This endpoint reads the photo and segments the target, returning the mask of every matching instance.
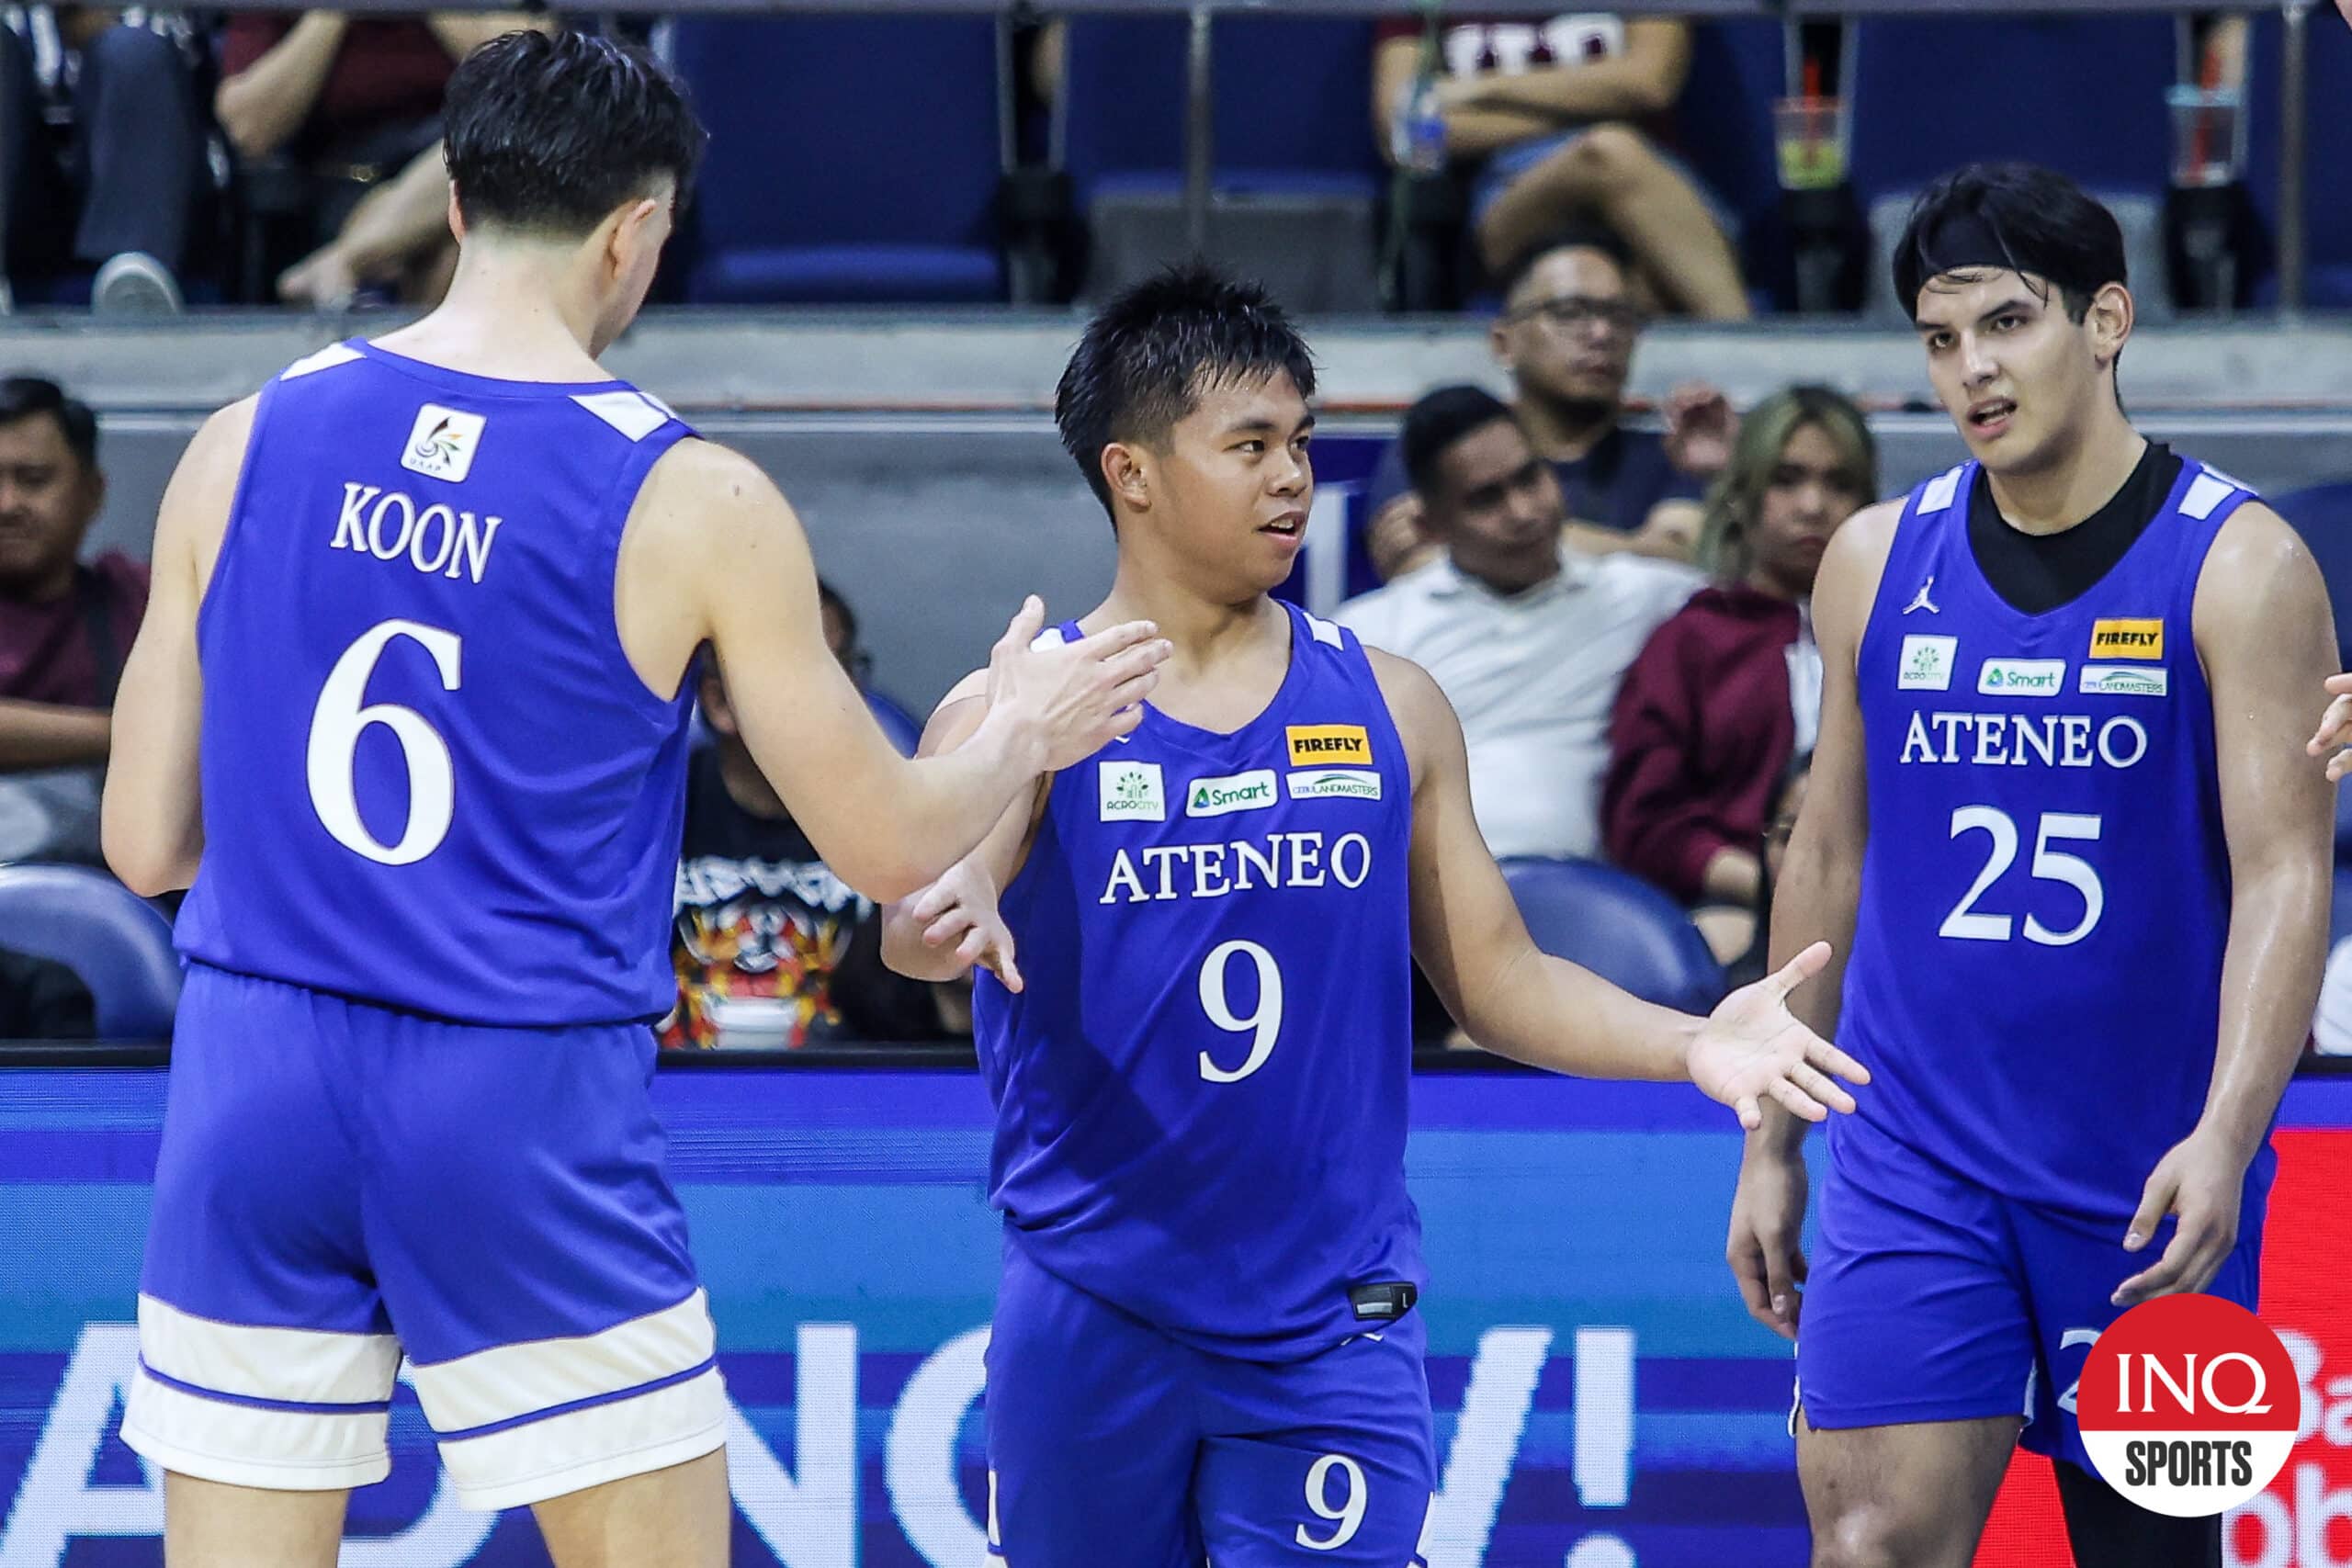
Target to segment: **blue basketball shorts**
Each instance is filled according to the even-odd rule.
[[[1314,1563],[1365,1568],[1422,1568],[1419,1543],[1437,1485],[1422,1319],[1413,1311],[1303,1360],[1266,1364],[1208,1353],[1182,1342],[1038,1267],[1009,1235],[987,1366],[990,1568],[1256,1568]]]
[[[2075,1411],[2075,1394],[2091,1344],[2121,1313],[2110,1297],[2123,1280],[2154,1265],[2174,1233],[2169,1218],[2139,1253],[2121,1247],[2132,1211],[2093,1216],[2049,1209],[1997,1195],[1951,1168],[1884,1138],[1859,1132],[1832,1141],[1819,1195],[1818,1222],[1802,1306],[1797,1353],[1797,1402],[1810,1426],[1825,1430],[2006,1416],[2022,1417],[2024,1448],[2088,1468]],[[2250,1181],[2234,1250],[2204,1292],[2255,1308],[2267,1186]]]
[[[644,1027],[487,1028],[440,1021],[192,964],[178,1013],[139,1306],[140,1364],[123,1422],[129,1445],[164,1469],[202,1479],[277,1490],[341,1490],[384,1478],[389,1404],[402,1360],[461,1502],[482,1510],[521,1506],[698,1458],[723,1446],[728,1411],[706,1302],[687,1254],[684,1218],[662,1172],[663,1138],[648,1097],[655,1047]]]

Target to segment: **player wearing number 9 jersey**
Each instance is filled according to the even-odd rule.
[[[1897,288],[1914,309],[1933,381],[1973,459],[1850,521],[1829,547],[1814,604],[1826,671],[1821,738],[1775,905],[1775,949],[1830,939],[1845,951],[1841,996],[1823,987],[1799,1010],[1871,1068],[1873,1092],[1831,1131],[1809,1282],[1797,1247],[1806,1190],[1797,1125],[1774,1117],[1749,1140],[1731,1233],[1730,1258],[1757,1316],[1798,1338],[1799,1457],[1820,1563],[1966,1564],[2020,1429],[2027,1447],[2052,1456],[2082,1568],[2180,1568],[2221,1562],[2219,1523],[2143,1514],[2090,1474],[2072,1404],[2088,1346],[2128,1304],[2156,1292],[2205,1290],[2253,1305],[2273,1114],[2312,1017],[2326,929],[2327,798],[2304,753],[2306,705],[2335,646],[2321,580],[2292,532],[2233,478],[2142,439],[2122,414],[2114,378],[2132,319],[2116,220],[2062,177],[2033,168],[1977,167],[1953,175],[1923,196],[1897,254]]]
[[[939,887],[890,911],[884,952],[905,973],[939,980],[985,958],[974,1010],[984,1072],[999,1110],[991,1196],[1005,1216],[1001,1283],[987,1363],[993,1558],[1023,1568],[1256,1568],[1305,1562],[1398,1568],[1417,1556],[1436,1480],[1423,1359],[1419,1224],[1404,1183],[1411,955],[1418,955],[1474,1039],[1527,1062],[1596,1076],[1691,1079],[1751,1119],[1761,1096],[1817,1117],[1852,1101],[1826,1075],[1847,1065],[1792,1022],[1781,998],[1824,958],[1816,950],[1701,1021],[1646,1005],[1533,947],[1473,819],[1460,726],[1428,675],[1266,595],[1291,572],[1311,506],[1312,366],[1300,337],[1262,293],[1193,268],[1137,286],[1092,321],[1062,379],[1056,411],[1065,442],[1114,525],[1118,573],[1106,603],[1055,639],[1147,610],[1177,648],[1135,733],[1050,777]],[[992,707],[975,680],[949,695],[926,735],[925,751],[951,755]]]
[[[690,665],[707,645],[723,663],[746,740],[832,869],[874,897],[905,893],[968,852],[1024,784],[1130,728],[1165,647],[1140,625],[1046,653],[1027,648],[1043,615],[1026,605],[991,665],[992,724],[967,754],[908,764],[889,746],[824,645],[808,548],[791,512],[752,464],[707,443],[595,361],[639,306],[703,137],[673,84],[646,56],[595,39],[526,32],[485,44],[449,83],[447,143],[461,258],[447,304],[413,327],[313,355],[203,427],[172,481],[156,530],[153,601],[122,680],[103,825],[109,863],[141,893],[194,885],[178,930],[187,963],[139,1307],[141,1360],[123,1426],[130,1445],[165,1470],[167,1557],[270,1568],[332,1564],[347,1491],[385,1475],[387,1405],[403,1358],[461,1501],[479,1509],[535,1505],[557,1563],[719,1564],[728,1547],[724,1405],[712,1337],[648,1097],[653,1021],[673,1000],[665,947],[683,807]]]

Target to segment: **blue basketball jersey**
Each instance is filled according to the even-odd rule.
[[[2023,615],[2000,597],[1980,571],[1967,532],[1973,463],[1923,483],[1907,500],[1859,651],[1858,692],[1867,759],[1869,835],[1838,1038],[1873,1074],[1855,1118],[1832,1118],[1832,1141],[1887,1136],[2007,1197],[2119,1219],[2132,1211],[2154,1164],[2197,1123],[2213,1068],[2230,892],[2208,689],[2191,633],[2199,570],[2221,526],[2250,494],[2233,479],[2188,460],[2158,514],[2122,558],[2079,599],[2043,615]]]
[[[1001,898],[1027,985],[1015,996],[983,974],[974,1003],[979,1058],[999,1113],[990,1182],[1015,1244],[1045,1269],[1182,1339],[1220,1353],[1272,1361],[1306,1355],[1383,1323],[1355,1316],[1350,1286],[1422,1280],[1418,1216],[1405,1189],[1403,1164],[1410,1081],[1409,766],[1366,655],[1352,634],[1290,607],[1293,649],[1286,679],[1263,714],[1230,735],[1201,730],[1148,707],[1137,730],[1056,777],[1028,859]]]
[[[432,367],[354,341],[298,362],[262,390],[228,529],[200,614],[204,858],[177,929],[187,955],[220,968],[473,1023],[558,1025],[660,1017],[674,998],[665,944],[682,824],[689,689],[667,699],[648,692],[621,649],[613,607],[617,545],[636,495],[654,460],[690,432],[666,408],[625,383],[546,384],[493,379]]]

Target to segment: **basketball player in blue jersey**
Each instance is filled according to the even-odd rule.
[[[2091,1473],[2074,1410],[2087,1348],[2126,1307],[2165,1292],[2207,1292],[2253,1305],[2274,1114],[2312,1018],[2327,921],[2327,786],[2305,757],[2310,697],[2332,666],[2333,629],[2320,576],[2291,529],[2232,478],[2140,436],[2120,405],[2116,370],[2134,321],[2117,221],[2062,175],[2010,164],[1963,168],[1925,192],[1894,255],[1896,288],[1915,315],[1934,388],[1970,450],[1970,461],[1850,520],[1833,538],[1813,604],[1826,684],[1807,799],[1775,897],[1774,949],[1836,944],[1829,983],[1809,989],[1797,1012],[1869,1066],[1873,1084],[1859,1112],[1831,1126],[1811,1271],[1798,1247],[1807,1193],[1799,1122],[1771,1112],[1749,1137],[1730,1228],[1729,1259],[1753,1314],[1797,1341],[1796,1437],[1818,1568],[1965,1568],[2016,1443],[2052,1456],[2080,1568],[2187,1568],[2221,1562],[2220,1519],[2177,1520],[2139,1510]]]
[[[1021,1568],[1252,1568],[1318,1562],[1394,1568],[1414,1561],[1437,1481],[1417,1299],[1424,1282],[1417,1216],[1403,1182],[1414,953],[1475,1039],[1526,1062],[1591,1076],[1690,1080],[1753,1122],[1764,1099],[1812,1118],[1852,1103],[1830,1077],[1852,1066],[1792,1022],[1781,999],[1825,961],[1813,950],[1702,1021],[1647,1005],[1533,947],[1474,821],[1460,726],[1427,674],[1267,595],[1292,570],[1311,502],[1312,367],[1303,342],[1261,292],[1190,269],[1135,288],[1092,321],[1061,381],[1056,412],[1065,443],[1114,524],[1119,567],[1104,604],[1059,637],[1148,613],[1177,649],[1137,729],[1037,786],[939,890],[891,911],[885,953],[909,974],[944,978],[981,959],[975,1015],[984,1072],[999,1110],[991,1196],[1006,1216],[1000,1294],[988,1358],[992,1559]],[[993,708],[977,676],[951,694],[930,725],[925,750],[950,755]]]
[[[517,33],[469,55],[447,88],[447,150],[461,259],[446,305],[413,327],[312,355],[202,427],[170,484],[155,534],[153,598],[121,684],[103,826],[109,863],[141,893],[189,886],[177,935],[187,962],[139,1305],[140,1362],[123,1427],[131,1446],[166,1472],[166,1559],[175,1568],[324,1568],[334,1562],[348,1489],[385,1476],[387,1407],[403,1358],[461,1502],[481,1509],[531,1505],[561,1568],[701,1568],[727,1559],[726,1396],[648,1093],[655,1020],[673,999],[666,952],[695,650],[714,648],[749,744],[833,870],[875,897],[899,896],[951,866],[1036,778],[1130,730],[1165,647],[1137,625],[1040,656],[1033,602],[992,659],[990,718],[976,745],[914,764],[898,758],[824,645],[808,551],[793,513],[751,462],[707,443],[596,361],[639,306],[704,138],[673,84],[646,56],[592,39]]]

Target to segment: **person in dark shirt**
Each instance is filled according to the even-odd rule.
[[[1876,498],[1876,451],[1862,413],[1830,389],[1801,385],[1765,400],[1745,420],[1732,461],[1708,501],[1700,554],[1716,580],[1657,628],[1626,674],[1611,719],[1611,759],[1602,794],[1603,841],[1610,858],[1692,906],[1718,957],[1730,958],[1751,945],[1761,876],[1760,851],[1769,811],[1795,755],[1813,748],[1820,707],[1821,658],[1809,632],[1809,599],[1826,543],[1845,519]]]
[[[1679,389],[1665,407],[1668,429],[1662,434],[1625,426],[1624,391],[1644,320],[1632,297],[1623,243],[1604,231],[1567,231],[1532,249],[1506,280],[1503,314],[1488,329],[1491,351],[1513,380],[1512,410],[1538,454],[1553,463],[1570,511],[1567,541],[1592,555],[1626,551],[1687,562],[1692,557],[1704,485],[1725,463],[1737,423],[1720,390],[1696,386]],[[1386,579],[1434,558],[1396,446],[1392,442],[1367,490],[1373,555]]]
[[[930,987],[892,974],[880,964],[877,909],[828,868],[756,763],[741,735],[716,660],[706,655],[697,694],[711,739],[691,758],[672,950],[679,982],[679,1001],[658,1032],[664,1047],[793,1047],[835,1040],[921,1041],[944,1037],[946,1020],[961,1011]],[[851,621],[828,614],[825,633],[838,658],[852,653]]]
[[[0,947],[0,1040],[61,1041],[95,1039],[96,1034],[93,995],[68,966]]]
[[[147,567],[116,552],[84,565],[79,553],[105,498],[93,412],[45,378],[15,377],[0,380],[0,859],[96,860],[97,784],[108,752],[113,690],[146,606]]]

